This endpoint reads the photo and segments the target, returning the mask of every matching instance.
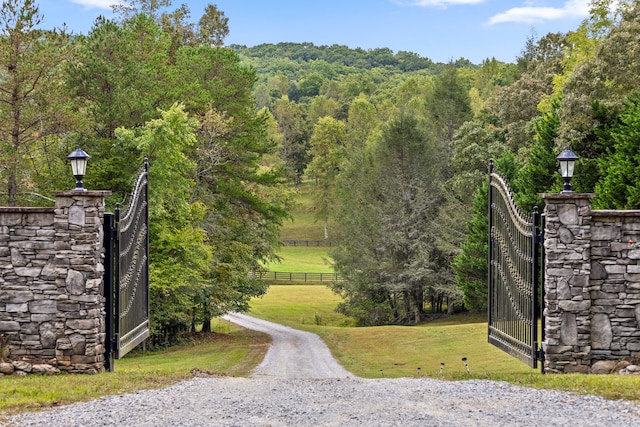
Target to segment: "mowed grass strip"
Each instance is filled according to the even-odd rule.
[[[186,345],[159,352],[129,355],[120,360],[115,360],[115,372],[94,375],[64,374],[50,376],[30,375],[22,377],[14,376],[0,376],[0,423],[3,416],[14,413],[88,400],[108,395],[165,387],[193,376],[191,371],[195,369],[206,374],[228,376],[244,376],[262,361],[270,343],[270,337],[264,334],[239,328],[226,322],[219,323],[223,333],[212,334]],[[218,325],[214,320],[214,326]]]
[[[323,221],[318,220],[312,210],[313,202],[313,192],[316,185],[314,180],[309,179],[305,179],[302,183],[296,186],[298,193],[296,198],[297,204],[291,211],[293,218],[291,221],[286,221],[283,225],[282,234],[281,238],[285,240],[323,240],[324,236]],[[333,218],[329,217],[329,239],[331,239],[332,234],[336,226]]]
[[[281,262],[271,262],[266,266],[269,271],[280,272],[295,272],[318,273],[334,273],[333,268],[329,260],[327,247],[286,246],[284,246],[278,250],[278,255],[282,258]]]
[[[552,389],[598,395],[611,399],[622,399],[640,401],[640,378],[636,376],[568,374],[542,374],[487,343],[487,323],[483,316],[460,315],[434,321],[417,326],[347,327],[349,319],[334,312],[334,308],[341,300],[324,285],[272,285],[264,297],[252,301],[251,315],[316,333],[326,342],[333,354],[344,367],[355,375],[366,378],[388,378],[424,375],[448,380],[487,379],[531,387]],[[466,370],[462,360],[463,356],[467,358],[470,374]],[[440,365],[443,361],[445,366],[440,374]]]

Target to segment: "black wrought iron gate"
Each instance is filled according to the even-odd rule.
[[[106,369],[112,372],[114,359],[122,357],[146,339],[149,335],[149,277],[148,273],[149,259],[148,228],[148,163],[145,159],[144,166],[137,178],[128,206],[122,214],[119,204],[114,213],[105,213],[104,231],[105,237],[105,305],[107,309],[106,322]]]
[[[543,287],[541,281],[541,266],[543,258],[541,243],[544,218],[535,207],[532,215],[523,215],[516,206],[507,182],[495,171],[491,161],[489,184],[489,221],[488,338],[489,342],[535,369],[538,361],[544,358],[540,345],[538,330],[539,322],[542,318]]]

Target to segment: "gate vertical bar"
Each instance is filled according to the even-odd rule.
[[[118,354],[120,350],[120,290],[120,264],[119,260],[121,248],[120,247],[120,220],[121,212],[120,205],[118,202],[114,211],[115,230],[114,231],[114,249],[115,251],[114,258],[114,325],[113,338],[115,342],[114,351],[116,352],[114,357],[118,358]]]
[[[544,245],[545,239],[546,216],[543,212],[541,215],[541,220],[539,236],[540,242],[540,272],[541,272],[539,281],[540,291],[540,298],[539,309],[541,326],[540,347],[538,359],[541,363],[541,373],[545,374],[545,352],[542,343],[544,343],[546,338],[545,310],[546,298],[545,288],[546,254],[546,250]]]
[[[144,273],[145,281],[144,285],[145,293],[147,326],[150,330],[150,302],[149,279],[149,261],[150,257],[149,248],[149,180],[149,161],[148,157],[145,157],[143,167],[147,182],[144,187],[144,197],[145,201],[144,212],[146,233],[145,246],[144,250],[146,261],[144,264]],[[143,341],[143,348],[146,352],[146,341]]]
[[[114,338],[115,305],[114,284],[114,231],[115,218],[113,213],[105,213],[103,226],[104,246],[105,251],[104,258],[104,265],[105,269],[103,289],[105,300],[105,369],[109,372],[113,372],[114,368],[114,355],[116,351],[116,342]]]
[[[493,225],[493,212],[492,208],[493,196],[493,187],[491,184],[494,167],[493,159],[490,159],[489,164],[488,207],[488,305],[487,309],[488,311],[488,336],[490,339],[491,333],[491,326],[493,323],[492,312],[492,308],[494,304],[493,299],[494,295],[492,282],[493,284],[493,269],[493,253],[492,236],[491,232]]]
[[[531,240],[532,248],[532,277],[531,290],[532,294],[531,315],[531,334],[533,368],[537,367],[539,351],[538,330],[539,308],[540,301],[538,293],[540,286],[540,242],[539,238],[540,220],[540,215],[538,206],[534,206],[534,210],[532,216],[532,236]]]

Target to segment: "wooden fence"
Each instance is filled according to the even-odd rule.
[[[266,272],[255,272],[251,273],[253,277],[263,280],[270,281],[284,281],[307,282],[334,282],[342,280],[341,274],[335,273],[316,273],[294,272],[276,272],[268,271]]]
[[[295,246],[316,247],[329,247],[334,246],[334,242],[327,240],[282,240],[282,244],[289,246]]]

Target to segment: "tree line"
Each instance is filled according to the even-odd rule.
[[[544,208],[538,193],[561,191],[555,157],[566,147],[580,156],[573,184],[576,191],[597,192],[596,208],[638,209],[638,152],[636,134],[640,65],[636,56],[640,34],[639,1],[593,0],[589,16],[578,28],[567,33],[531,34],[514,63],[502,63],[492,58],[475,65],[463,60],[411,70],[399,68],[400,61],[373,62],[346,60],[345,46],[317,47],[310,44],[261,45],[253,48],[235,47],[242,58],[258,70],[258,81],[253,90],[258,106],[267,109],[275,119],[281,159],[293,180],[313,179],[315,183],[314,212],[325,228],[325,236],[339,243],[331,252],[334,268],[346,279],[332,287],[345,299],[338,309],[362,324],[413,324],[428,318],[429,311],[486,310],[487,268],[486,180],[489,159],[494,157],[498,170],[509,180],[520,209]],[[353,56],[383,54],[381,50],[353,52]],[[329,52],[337,48],[336,59]]]
[[[207,331],[212,318],[230,310],[246,311],[251,297],[264,294],[267,285],[247,274],[274,257],[279,244],[279,228],[287,213],[290,198],[285,175],[277,164],[267,159],[276,152],[276,143],[268,137],[268,117],[256,110],[251,91],[256,80],[255,72],[242,64],[232,49],[218,47],[228,32],[227,17],[213,5],[208,5],[199,19],[193,22],[186,6],[170,11],[170,0],[138,0],[116,9],[115,20],[99,17],[87,35],[72,35],[64,29],[45,30],[40,28],[42,17],[34,0],[5,0],[0,11],[0,177],[4,191],[0,195],[3,205],[36,205],[49,203],[46,196],[53,190],[68,189],[70,182],[66,155],[79,146],[92,156],[84,185],[90,189],[109,189],[114,193],[107,201],[110,210],[119,202],[126,202],[136,173],[146,156],[150,163],[150,290],[152,345],[175,343],[181,332],[199,327]]]
[[[99,18],[87,35],[67,34],[64,29],[42,30],[35,0],[5,0],[0,15],[0,147],[3,200],[7,205],[44,203],[38,196],[69,185],[65,155],[80,145],[93,156],[86,186],[113,190],[109,205],[125,200],[142,157],[150,158],[151,270],[152,327],[155,344],[173,342],[182,331],[209,326],[211,318],[229,310],[247,310],[249,298],[265,293],[266,285],[247,274],[278,255],[279,230],[295,200],[296,185],[306,178],[314,181],[313,211],[331,242],[331,260],[343,280],[331,287],[345,299],[337,309],[361,325],[418,323],[434,312],[465,310],[483,311],[486,307],[486,177],[489,158],[494,158],[501,173],[509,179],[522,210],[542,205],[537,193],[560,190],[555,156],[565,147],[581,156],[573,183],[577,191],[596,191],[598,207],[638,208],[637,93],[640,2],[593,0],[590,15],[574,32],[530,36],[514,64],[489,58],[477,65],[463,59],[441,65],[411,53],[289,43],[223,47],[229,21],[215,5],[208,5],[198,21],[184,5],[171,11],[171,0],[138,0],[117,9],[115,20]]]

